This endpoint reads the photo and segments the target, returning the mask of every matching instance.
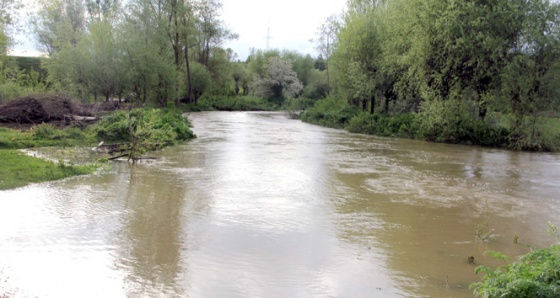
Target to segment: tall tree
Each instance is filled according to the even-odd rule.
[[[24,6],[20,0],[0,0],[0,57],[5,56],[7,53],[8,46],[13,42],[12,37],[13,33],[18,30],[19,26],[18,18],[19,16],[19,10]]]
[[[203,65],[208,66],[211,54],[211,49],[221,45],[226,41],[238,38],[238,35],[230,31],[219,18],[222,7],[222,4],[216,0],[203,0],[198,3],[198,8],[196,16],[197,20],[196,21],[198,45],[198,57],[197,61]]]
[[[323,24],[321,24],[317,31],[316,45],[316,49],[321,57],[325,60],[325,68],[327,75],[327,82],[330,87],[329,63],[334,50],[335,45],[337,41],[337,38],[340,27],[340,24],[337,15],[332,15],[327,18]]]
[[[59,51],[64,46],[69,44],[74,46],[79,42],[80,38],[86,31],[85,12],[84,4],[82,0],[41,0],[39,3],[40,8],[37,16],[33,18],[33,25],[37,41],[41,48],[51,55]]]

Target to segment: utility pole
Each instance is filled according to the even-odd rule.
[[[265,38],[267,41],[266,49],[268,52],[269,48],[269,45],[271,37],[270,34],[270,21],[267,28],[267,36]]]

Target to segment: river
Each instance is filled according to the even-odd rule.
[[[122,162],[101,173],[0,192],[0,296],[15,297],[473,297],[469,284],[481,278],[473,273],[476,265],[498,265],[483,251],[491,249],[515,256],[529,252],[527,245],[548,246],[556,240],[547,234],[548,220],[560,226],[560,155],[516,152],[484,148],[440,144],[353,134],[287,119],[282,113],[205,112],[189,114],[198,139],[154,153],[159,159],[132,165]],[[484,223],[483,232],[494,230],[485,242],[475,235],[477,227]],[[468,264],[468,256],[474,256],[476,264]],[[512,243],[516,234],[520,243]]]

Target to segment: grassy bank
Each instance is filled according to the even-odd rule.
[[[43,124],[24,130],[19,130],[7,128],[0,128],[0,190],[8,189],[27,185],[31,183],[62,179],[71,176],[89,174],[99,167],[99,157],[93,158],[87,165],[70,165],[66,163],[49,161],[29,156],[16,149],[47,147],[64,147],[81,146],[92,147],[102,141],[106,144],[115,143],[125,143],[130,144],[131,154],[138,156],[148,151],[175,144],[195,137],[191,130],[189,121],[177,110],[139,109],[128,111],[119,111],[109,115],[96,124],[83,128],[76,127],[58,128],[48,124]]]
[[[91,174],[97,169],[98,164],[78,165],[67,165],[61,162],[57,163],[29,156],[22,152],[17,150],[7,149],[0,149],[0,190],[4,190],[24,186],[33,183],[57,180],[73,176]]]
[[[63,179],[72,176],[90,174],[99,166],[93,163],[88,165],[68,165],[61,162],[54,162],[29,156],[16,149],[44,147],[86,145],[93,142],[93,140],[88,140],[79,128],[58,129],[53,126],[46,124],[42,124],[31,129],[23,130],[19,130],[0,127],[0,190],[10,189],[27,185],[33,183]]]

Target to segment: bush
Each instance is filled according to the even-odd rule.
[[[183,117],[179,111],[168,109],[134,109],[130,111],[120,111],[112,114],[102,120],[91,128],[92,131],[99,139],[107,141],[130,141],[134,138],[143,142],[172,142],[190,139],[195,137],[190,128],[190,124],[187,118]]]
[[[358,109],[349,105],[344,101],[333,97],[329,97],[315,102],[314,106],[301,114],[301,120],[306,122],[334,128],[345,128],[351,119],[359,113]]]
[[[393,117],[377,114],[371,114],[364,112],[362,112],[350,120],[346,129],[350,132],[357,133],[374,134],[384,136],[397,136],[410,138],[414,136],[414,114],[405,114],[394,116]]]
[[[417,134],[419,138],[435,142],[472,144],[475,138],[474,135],[475,120],[471,113],[471,107],[465,101],[457,100],[433,100],[431,101],[426,101],[421,104],[420,111],[416,119],[418,130]]]
[[[471,285],[476,295],[486,297],[560,297],[560,245],[554,245],[548,248],[536,249],[520,258],[518,262],[501,267],[494,270],[488,267],[480,266],[476,269],[476,273],[485,272],[482,281]]]

